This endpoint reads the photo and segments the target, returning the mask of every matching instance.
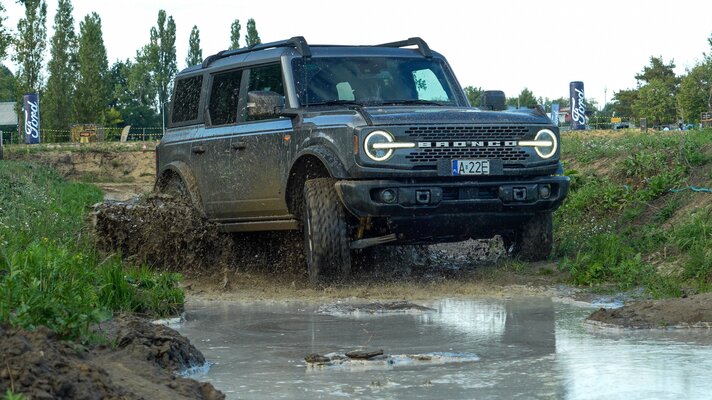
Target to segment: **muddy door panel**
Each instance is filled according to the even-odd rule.
[[[228,167],[230,162],[230,134],[214,135],[212,131],[210,136],[198,141],[194,142],[191,148],[191,163],[194,169],[207,215],[211,218],[222,218],[229,209],[229,204],[225,206],[220,206],[234,197],[230,187],[225,184],[230,182],[230,171]]]
[[[283,118],[275,120],[251,122],[240,125],[240,132],[232,137],[230,145],[231,153],[231,164],[233,184],[237,189],[235,193],[236,211],[235,215],[239,218],[258,218],[274,216],[283,216],[288,213],[283,192],[287,174],[287,162],[288,142],[292,132],[292,123],[290,119]]]

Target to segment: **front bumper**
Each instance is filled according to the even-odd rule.
[[[564,176],[547,176],[519,180],[483,181],[463,181],[449,182],[435,181],[416,183],[407,183],[395,180],[344,180],[336,182],[336,189],[345,207],[357,217],[405,217],[409,218],[462,215],[473,216],[519,215],[526,216],[541,212],[552,212],[560,206],[568,192],[569,186],[569,178]],[[381,193],[389,188],[394,195],[391,202],[385,201]]]

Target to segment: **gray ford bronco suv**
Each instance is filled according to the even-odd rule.
[[[167,132],[157,149],[157,190],[181,196],[225,232],[242,232],[303,229],[307,270],[312,282],[323,276],[345,277],[351,272],[352,251],[382,244],[427,244],[501,236],[509,252],[528,261],[547,258],[552,248],[552,215],[567,194],[569,182],[562,172],[558,129],[540,108],[507,110],[502,92],[486,92],[481,106],[472,108],[445,58],[432,50],[419,38],[373,46],[309,45],[301,36],[286,40],[218,53],[176,75]]]

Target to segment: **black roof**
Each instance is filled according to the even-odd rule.
[[[246,61],[248,58],[252,60],[261,59],[271,59],[278,58],[286,52],[295,53],[303,57],[322,56],[328,55],[337,56],[353,56],[367,54],[373,56],[401,56],[406,55],[430,58],[440,55],[431,50],[425,41],[420,38],[416,37],[400,41],[368,46],[358,45],[309,45],[303,37],[299,36],[285,40],[261,44],[233,50],[224,50],[205,58],[202,64],[189,67],[180,72],[180,75],[204,69],[216,65]],[[230,62],[219,63],[226,58],[231,58]],[[409,46],[416,46],[416,49],[402,49]]]

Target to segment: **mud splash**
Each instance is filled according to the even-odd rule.
[[[146,264],[162,269],[181,272],[191,277],[226,270],[263,268],[268,266],[287,270],[300,267],[303,261],[301,241],[292,233],[220,234],[216,225],[200,215],[194,208],[168,195],[153,193],[125,202],[108,201],[95,205],[90,221],[94,231],[98,248],[106,252],[119,252],[129,261]]]

